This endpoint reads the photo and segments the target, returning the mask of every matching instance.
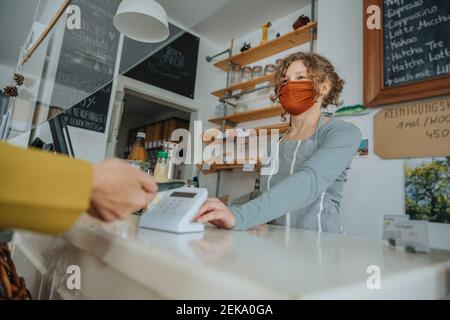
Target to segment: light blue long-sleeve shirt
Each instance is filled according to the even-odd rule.
[[[342,199],[342,194],[348,171],[351,163],[356,154],[361,141],[361,133],[358,127],[348,122],[332,118],[319,128],[316,135],[310,138],[317,141],[317,147],[312,154],[306,156],[300,151],[297,156],[294,173],[290,176],[281,172],[281,179],[268,190],[258,198],[240,206],[234,206],[230,207],[236,218],[235,230],[243,230],[272,221],[285,215],[289,212],[293,213],[300,222],[293,227],[312,229],[319,229],[328,232],[340,232],[340,203]],[[312,217],[316,216],[319,209],[318,203],[322,200],[322,207],[325,194],[325,207],[322,221],[312,223]],[[290,166],[293,155],[279,158],[279,168],[286,168]],[[280,152],[283,147],[288,154],[294,149],[288,145],[296,141],[287,141],[280,144]]]

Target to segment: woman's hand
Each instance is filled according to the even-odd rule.
[[[205,224],[210,223],[219,228],[228,229],[232,229],[236,223],[236,219],[234,215],[228,207],[222,202],[216,198],[211,198],[206,201],[201,208],[199,212],[194,219],[194,221]]]
[[[108,160],[94,166],[93,171],[91,198],[88,214],[103,221],[110,222],[119,219],[125,219],[131,214],[144,208],[155,197],[157,190],[157,185],[152,177],[148,176],[139,170],[120,160]]]

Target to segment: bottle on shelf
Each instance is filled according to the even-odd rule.
[[[193,178],[193,184],[194,188],[200,188],[199,180],[197,176]]]
[[[134,144],[128,157],[128,160],[132,161],[136,161],[147,162],[148,160],[148,156],[145,147],[145,142],[146,134],[143,132],[139,132],[138,131],[136,140]]]
[[[170,136],[169,129],[170,131],[169,124],[169,120],[165,120],[162,125],[162,133],[161,142],[164,147],[164,143],[166,143],[170,141]]]
[[[157,149],[161,147],[161,143],[162,127],[162,123],[160,122],[156,122],[154,127],[153,146],[154,149]]]
[[[146,145],[145,146],[147,150],[151,150],[152,149],[152,145],[151,144],[153,140],[153,136],[154,126],[152,125],[148,125],[146,128],[146,142],[145,140]]]
[[[159,151],[158,154],[157,159],[158,157],[157,162],[154,171],[154,177],[157,183],[161,183],[168,182],[168,153],[164,151]]]

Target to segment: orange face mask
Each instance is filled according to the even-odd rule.
[[[314,105],[315,101],[314,102],[315,93],[314,86],[312,81],[290,81],[281,87],[279,95],[279,99],[282,106],[286,112],[294,116],[299,115],[310,109]]]

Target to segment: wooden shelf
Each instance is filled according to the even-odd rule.
[[[236,113],[225,117],[213,118],[208,121],[218,125],[222,125],[223,121],[228,121],[235,124],[239,123],[252,121],[257,120],[270,118],[280,116],[282,115],[284,111],[282,107],[280,105],[274,106],[246,111],[247,112]]]
[[[262,127],[255,128],[256,131],[259,135],[259,130],[263,129],[267,129],[268,130],[267,134],[270,135],[270,130],[274,129],[272,130],[278,129],[280,133],[286,133],[289,128],[289,124],[287,123],[282,123],[280,124],[270,125]]]
[[[266,44],[250,49],[242,53],[233,56],[217,63],[214,65],[221,70],[228,71],[230,63],[242,66],[250,64],[257,61],[284,51],[289,49],[306,43],[310,41],[310,29],[317,29],[317,23],[313,22],[294,31],[288,33],[280,37],[267,42]],[[314,39],[318,36],[315,34]]]
[[[235,91],[242,90],[244,91],[254,89],[258,83],[269,82],[273,84],[274,82],[274,74],[270,74],[265,76],[259,77],[246,82],[235,84],[227,88],[226,88],[212,92],[212,96],[213,95],[220,98],[225,96],[227,92],[231,93]]]
[[[203,169],[202,165],[197,165],[198,170],[199,170],[204,174],[210,174],[215,173],[219,171],[228,171],[236,169],[240,169],[243,170],[245,165],[241,164],[212,164],[209,170],[203,170]],[[254,172],[258,171],[261,167],[261,165],[256,163]]]

